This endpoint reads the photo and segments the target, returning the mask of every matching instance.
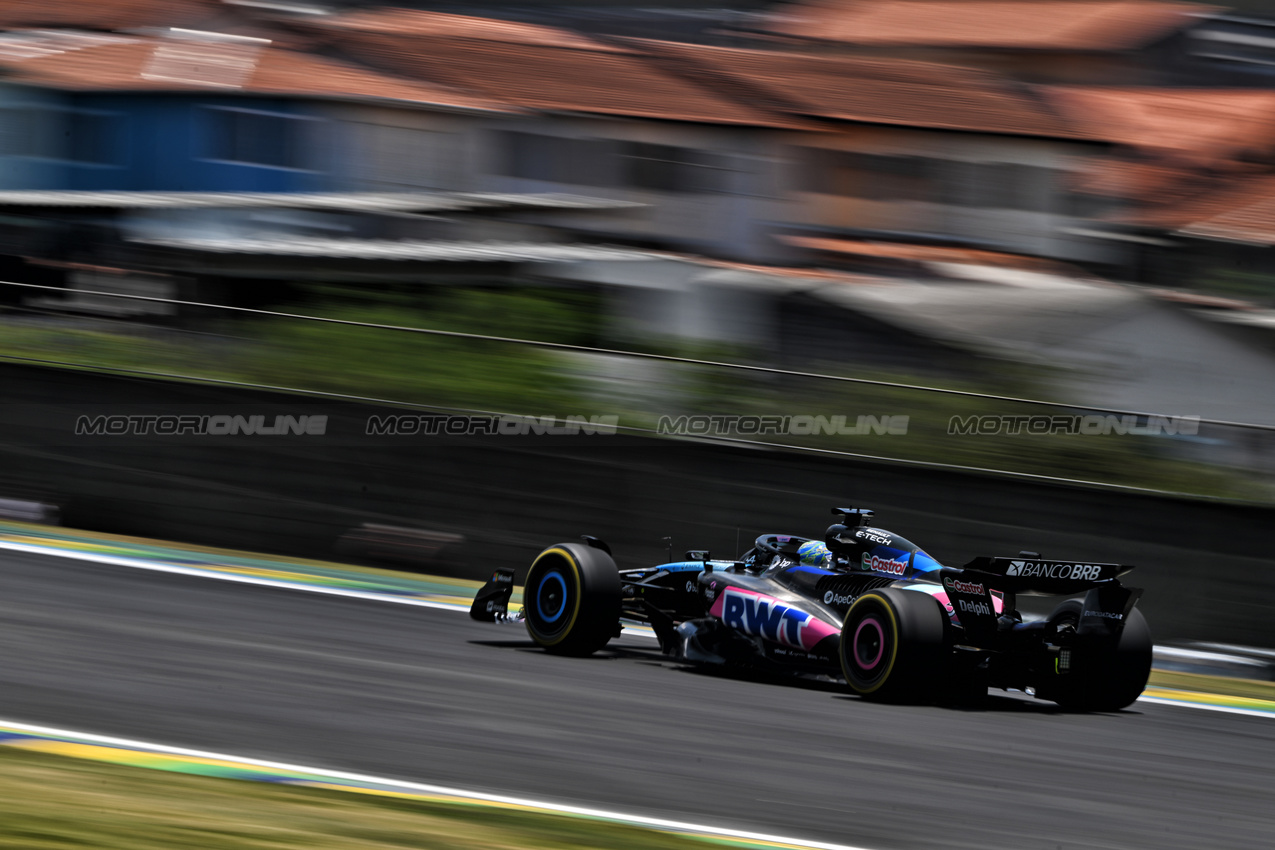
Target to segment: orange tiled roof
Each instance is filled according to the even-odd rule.
[[[71,28],[80,30],[126,32],[180,28],[266,38],[295,47],[306,47],[306,40],[299,30],[271,20],[249,6],[242,6],[220,0],[0,0],[0,30],[57,29]]]
[[[555,28],[480,19],[465,16],[403,10],[384,10],[353,13],[315,22],[312,26],[328,34],[333,48],[364,63],[405,76],[483,93],[495,99],[539,110],[630,116],[704,123],[781,127],[805,126],[799,120],[727,98],[709,88],[665,72],[645,61],[637,50],[598,41]]]
[[[957,0],[809,0],[782,7],[772,16],[771,30],[796,37],[869,46],[925,46],[930,47],[1081,51],[1113,51],[1146,45],[1192,24],[1192,14],[1212,12],[1216,7],[1148,0]]]
[[[1266,245],[1275,244],[1275,175],[1255,179],[1250,179],[1228,191],[1219,192],[1200,198],[1192,205],[1186,205],[1178,210],[1178,220],[1168,224],[1186,234],[1206,238]]]
[[[1151,198],[1142,206],[1115,216],[1111,219],[1118,223],[1163,230],[1173,230],[1189,227],[1224,215],[1233,214],[1275,197],[1275,174],[1249,174],[1223,181],[1215,180],[1212,185],[1196,191],[1185,197]]]
[[[1079,170],[1071,173],[1070,186],[1073,190],[1093,195],[1136,200],[1179,200],[1195,194],[1213,177],[1193,168],[1161,161],[1132,161],[1116,158],[1100,158],[1088,162]]]
[[[26,29],[42,27],[58,28],[67,27],[101,30],[121,30],[160,26],[189,27],[221,16],[227,9],[219,0],[0,0],[0,29]]]
[[[273,47],[264,42],[245,39],[188,39],[145,37],[87,37],[56,33],[30,35],[33,43],[45,38],[64,49],[18,56],[0,50],[0,65],[7,68],[11,80],[71,90],[203,90],[391,100],[449,107],[509,111],[517,111],[490,98],[427,83],[402,79],[336,61]],[[75,49],[77,37],[83,44]]]
[[[1001,252],[933,245],[826,237],[781,236],[779,240],[799,248],[820,252],[915,263],[945,263],[968,264],[1054,273],[1071,271],[1070,267],[1052,260]]]
[[[1275,148],[1275,92],[1260,90],[1067,87],[1046,89],[1048,96],[1070,120],[1094,135],[1122,145],[1153,150],[1160,154],[1194,162],[1212,161],[1265,153]]]
[[[906,60],[813,56],[795,53],[635,40],[656,61],[720,90],[732,90],[739,98],[750,98],[758,104],[804,116],[858,122],[1058,138],[1090,139],[1088,132],[1069,125],[1050,105],[1028,88],[987,71]]]
[[[546,46],[601,51],[625,52],[619,48],[610,48],[602,42],[567,30],[548,26],[454,14],[395,8],[383,8],[350,12],[324,21],[323,25],[357,31],[406,35],[481,39],[509,43],[536,44]]]
[[[1179,232],[1197,237],[1267,246],[1275,245],[1275,194],[1265,199],[1243,208],[1221,214],[1210,219],[1183,227]]]

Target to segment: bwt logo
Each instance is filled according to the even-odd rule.
[[[1012,561],[1006,574],[1010,576],[1042,577],[1088,581],[1096,580],[1100,577],[1102,570],[1102,565],[1086,564],[1060,563],[1052,564],[1048,563],[1017,561]]]
[[[742,632],[794,647],[805,648],[802,639],[804,630],[812,618],[810,614],[785,605],[773,598],[744,593],[731,588],[726,590],[722,598],[723,604],[722,620],[728,626]]]
[[[902,575],[906,572],[907,566],[906,562],[893,559],[889,559],[881,558],[875,555],[870,556],[865,553],[862,559],[863,566],[866,568],[895,575]]]

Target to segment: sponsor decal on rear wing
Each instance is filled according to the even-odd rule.
[[[1134,566],[1109,563],[1066,561],[1032,558],[979,557],[965,565],[964,572],[982,573],[996,589],[1013,592],[1068,595],[1109,584],[1115,584],[1117,579],[1132,570]]]

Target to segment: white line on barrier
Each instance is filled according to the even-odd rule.
[[[415,793],[522,807],[552,814],[574,815],[672,832],[696,834],[815,850],[867,850],[862,847],[809,841],[760,833],[539,800],[471,791],[442,786],[251,758],[29,724],[0,719],[0,726],[30,734],[103,745],[145,750],[170,755],[239,763],[249,766],[308,774],[347,782],[372,784]]]

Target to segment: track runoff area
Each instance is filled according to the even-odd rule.
[[[0,719],[0,745],[88,759],[180,772],[391,796],[435,802],[483,805],[629,825],[743,847],[826,848],[830,850],[864,850],[858,848],[570,805],[555,801],[534,800],[257,759],[16,722]],[[0,521],[0,550],[52,556],[77,561],[345,597],[385,604],[400,604],[445,610],[459,615],[466,613],[480,582],[414,575],[314,561],[297,561],[255,554]],[[1275,702],[1150,687],[1139,700],[1145,702],[1275,719]],[[629,627],[625,634],[653,638],[647,628]]]

